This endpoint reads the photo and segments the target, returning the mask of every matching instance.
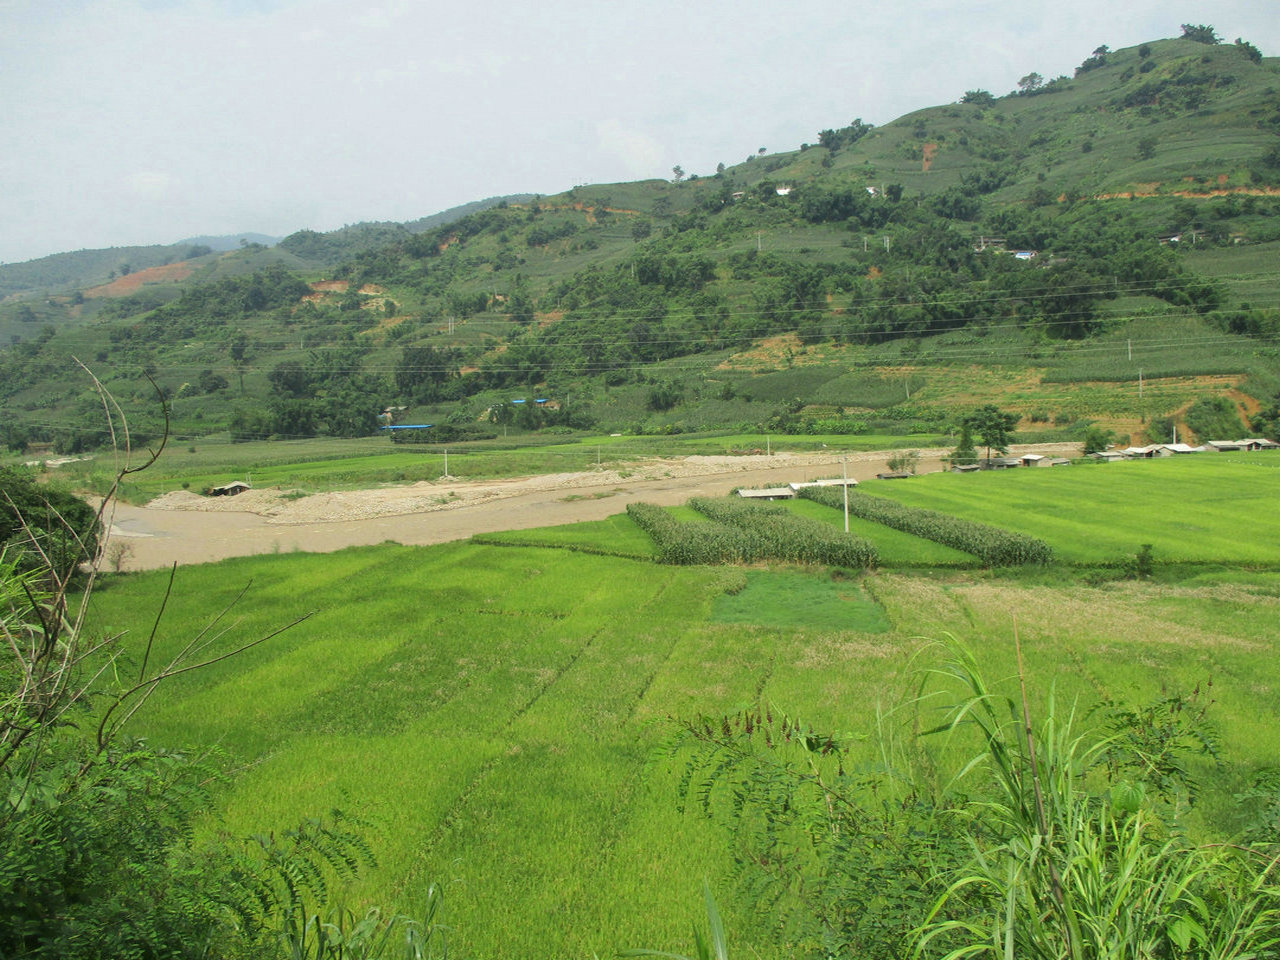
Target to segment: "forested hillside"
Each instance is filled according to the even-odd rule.
[[[557,196],[510,198],[444,222],[358,225],[328,234],[300,230],[271,250],[257,246],[190,259],[186,275],[159,275],[127,292],[100,287],[0,303],[0,392],[9,444],[46,440],[73,451],[102,442],[81,360],[119,397],[144,434],[156,424],[153,382],[171,402],[176,431],[190,437],[227,432],[234,438],[371,434],[389,407],[400,422],[435,424],[417,439],[461,439],[507,430],[695,431],[744,425],[794,433],[946,429],[967,406],[993,400],[1018,413],[1024,428],[1066,440],[1093,423],[1122,437],[1169,429],[1269,429],[1280,377],[1274,341],[1280,318],[1280,99],[1280,61],[1201,29],[1128,49],[1094,49],[1070,78],[1027,75],[1010,94],[961,90],[952,104],[920,110],[879,128],[857,120],[814,133],[814,142],[697,172],[674,168],[672,180],[581,186]]]

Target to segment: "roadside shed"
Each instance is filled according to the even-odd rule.
[[[796,493],[789,485],[787,487],[779,487],[750,490],[742,489],[738,490],[738,494],[741,498],[761,500],[795,499]]]
[[[242,481],[234,481],[226,484],[210,488],[209,493],[210,496],[234,496],[252,489],[249,483]]]
[[[850,487],[857,486],[858,482],[855,478],[829,478],[825,479],[806,482],[793,482],[789,484],[790,489],[797,492],[802,489],[809,487],[847,486]]]

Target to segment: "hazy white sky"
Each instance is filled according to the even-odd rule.
[[[1269,56],[1280,55],[1280,3],[1275,0],[1058,0],[1054,3],[1005,0],[866,2],[862,0],[684,0],[551,0],[538,4],[483,0],[0,0],[0,261],[13,262],[80,248],[172,242],[192,235],[330,229],[361,220],[408,220],[489,195],[559,192],[579,183],[670,177],[673,164],[703,175],[765,147],[789,150],[857,117],[879,125],[918,108],[956,100],[969,88],[1004,94],[1026,73],[1069,74],[1100,43],[1116,48],[1179,34],[1181,22],[1211,23],[1228,42],[1242,35]]]

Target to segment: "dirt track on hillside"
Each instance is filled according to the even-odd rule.
[[[291,551],[328,552],[351,546],[393,541],[408,545],[426,545],[468,538],[475,534],[601,519],[624,510],[629,502],[646,501],[664,505],[682,504],[691,496],[727,494],[736,487],[753,488],[841,475],[840,454],[777,454],[772,456],[700,457],[649,461],[596,471],[477,482],[445,479],[403,486],[295,496],[281,490],[257,490],[231,498],[207,498],[181,490],[163,496],[144,507],[116,504],[112,517],[108,557],[121,550],[120,569],[136,570],[215,561],[230,557]],[[890,451],[848,455],[848,475],[863,481],[885,470]],[[1012,454],[1035,452],[1066,457],[1078,452],[1078,443],[1013,448]],[[942,450],[924,450],[919,471],[940,470]]]

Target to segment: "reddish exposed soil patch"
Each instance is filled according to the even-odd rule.
[[[137,292],[143,285],[167,282],[176,282],[186,279],[195,271],[189,260],[176,263],[134,271],[109,283],[84,291],[86,298],[105,297],[123,297]]]
[[[614,214],[622,214],[639,215],[639,211],[626,208],[618,208],[592,203],[578,201],[573,203],[551,204],[544,202],[540,204],[542,211],[563,210],[589,211],[602,210]],[[528,209],[527,205],[511,204],[512,209]]]
[[[1226,396],[1240,407],[1247,416],[1251,418],[1258,413],[1262,409],[1262,405],[1257,399],[1246,394],[1237,389],[1231,389],[1226,392]]]
[[[301,299],[310,302],[318,302],[324,299],[327,295],[332,294],[346,293],[349,288],[349,282],[344,280],[313,281],[310,286],[313,293],[305,296]],[[366,284],[357,291],[365,295],[382,295],[383,289],[373,284]]]
[[[1158,192],[1160,186],[1159,182],[1139,184],[1131,191],[1095,195],[1093,199],[1124,199],[1145,198],[1159,196],[1173,196],[1191,199],[1208,199],[1235,195],[1254,196],[1280,196],[1280,187],[1229,187],[1221,186],[1229,181],[1228,175],[1221,174],[1216,178],[1221,188],[1206,190],[1173,190],[1162,194]],[[1059,202],[1065,202],[1065,194],[1059,198]]]
[[[760,340],[755,347],[739,352],[717,365],[717,369],[723,370],[758,367],[762,365],[773,368],[783,363],[789,355],[794,362],[797,356],[805,352],[804,344],[797,335],[792,333]]]
[[[929,172],[940,147],[937,143],[927,143],[923,145],[922,164],[922,172]]]

